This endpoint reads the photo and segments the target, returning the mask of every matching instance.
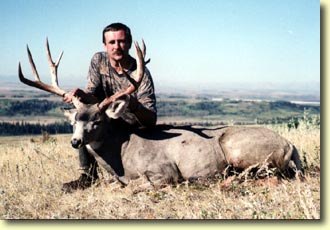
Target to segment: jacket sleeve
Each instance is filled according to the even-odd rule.
[[[96,53],[92,58],[89,69],[87,77],[87,84],[85,90],[86,93],[89,93],[98,98],[99,101],[103,100],[105,97],[105,95],[102,84],[102,76],[100,72],[100,70],[102,59],[101,61],[102,58],[100,53]]]

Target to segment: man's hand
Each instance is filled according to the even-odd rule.
[[[73,96],[74,97],[75,97],[80,101],[84,103],[86,103],[86,100],[87,102],[89,96],[82,90],[78,88],[77,88],[75,89],[74,89],[68,93],[65,94],[63,98],[63,101],[67,103],[72,103]]]

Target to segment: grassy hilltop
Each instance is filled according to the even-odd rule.
[[[0,180],[0,219],[42,219],[75,218],[128,219],[165,219],[169,218],[178,219],[201,219],[205,218],[236,219],[319,219],[321,207],[320,192],[320,127],[303,122],[298,128],[289,130],[285,125],[269,126],[269,127],[287,138],[296,145],[301,155],[306,174],[306,180],[302,182],[298,179],[289,180],[285,179],[279,179],[272,175],[272,171],[266,171],[262,178],[257,179],[249,175],[226,177],[195,184],[184,183],[172,186],[168,185],[161,189],[141,190],[138,186],[146,181],[138,179],[123,189],[118,183],[111,183],[110,176],[100,168],[101,180],[99,184],[84,191],[78,191],[72,194],[65,194],[61,192],[61,184],[78,177],[78,155],[69,143],[70,135],[33,136],[13,137],[0,137],[0,147],[1,151],[0,166],[1,175]]]

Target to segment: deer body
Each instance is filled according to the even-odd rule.
[[[89,153],[94,156],[98,163],[102,166],[111,174],[115,176],[124,184],[128,183],[130,179],[135,179],[141,176],[147,177],[150,182],[155,183],[177,182],[194,178],[206,178],[214,176],[221,173],[230,165],[236,168],[245,169],[252,166],[268,165],[274,167],[284,170],[288,167],[290,160],[294,162],[298,169],[301,169],[298,153],[295,147],[288,141],[274,132],[268,129],[260,127],[227,127],[207,128],[188,126],[169,126],[159,125],[152,129],[147,130],[145,129],[128,130],[117,126],[114,130],[110,121],[106,121],[102,127],[107,126],[99,139],[95,136],[96,140],[86,143]]]

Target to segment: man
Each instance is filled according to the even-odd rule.
[[[121,23],[113,23],[104,28],[102,38],[105,50],[105,52],[99,52],[94,55],[91,61],[88,76],[88,83],[85,90],[77,89],[73,90],[70,94],[65,94],[64,101],[70,103],[73,96],[78,97],[83,103],[99,103],[99,109],[104,112],[113,100],[104,100],[129,87],[131,83],[125,75],[124,71],[130,76],[137,67],[137,63],[135,59],[128,54],[132,44],[132,38],[130,30],[127,26]],[[155,125],[157,118],[156,101],[153,82],[149,70],[145,67],[143,76],[136,91],[129,95],[129,101],[128,112],[122,115],[123,125],[128,124],[134,126],[151,127]],[[79,151],[79,156],[80,166],[82,173],[79,179],[63,184],[63,190],[68,191],[79,189],[84,189],[91,186],[97,178],[97,165],[95,160],[87,151],[83,146]]]

